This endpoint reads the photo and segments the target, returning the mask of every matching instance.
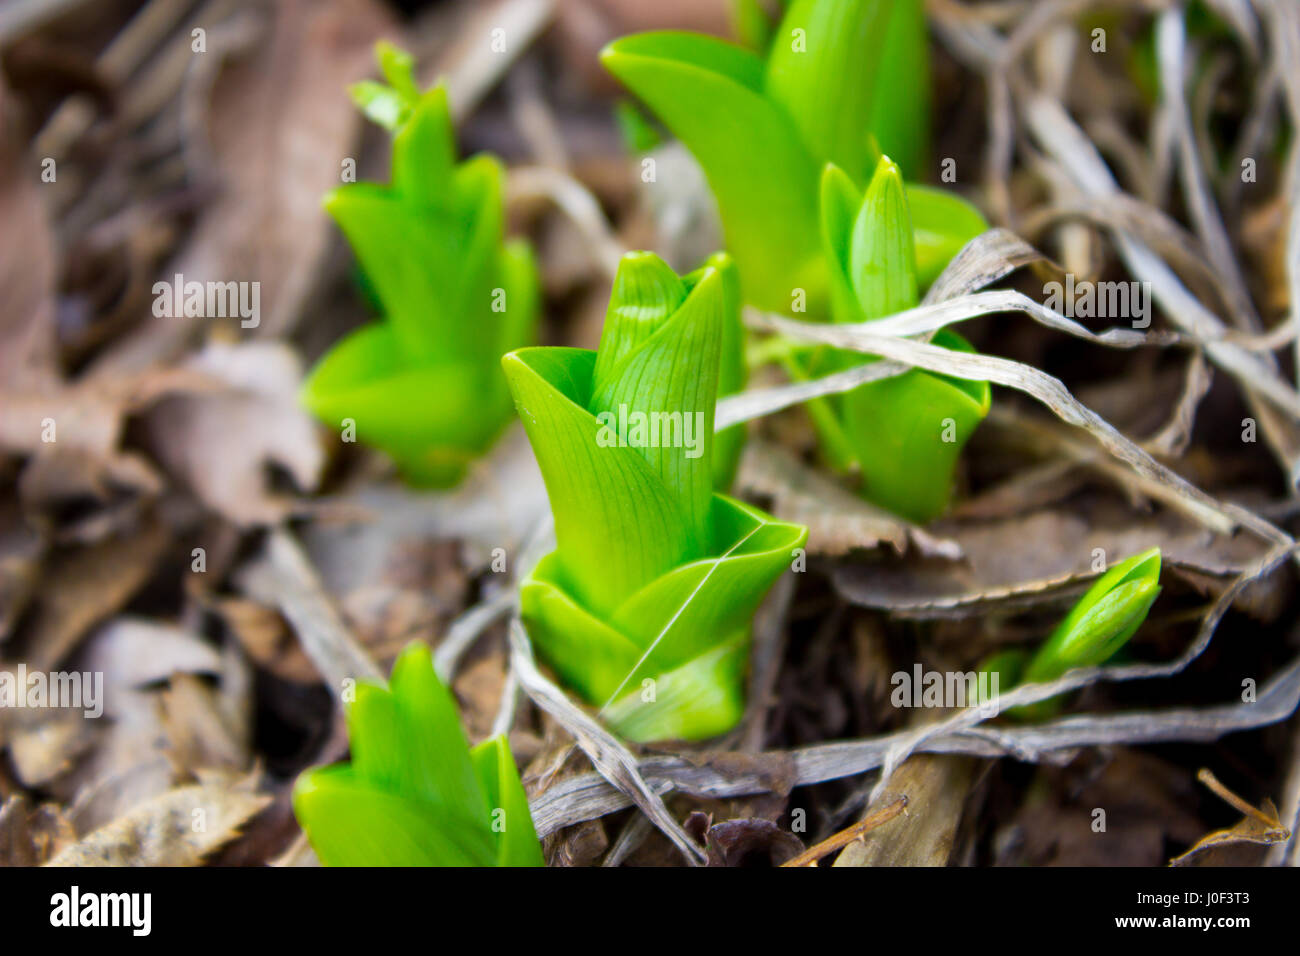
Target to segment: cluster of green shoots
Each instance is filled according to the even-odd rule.
[[[614,41],[601,55],[604,62],[696,155],[716,197],[730,251],[738,263],[746,302],[759,308],[843,323],[865,322],[919,305],[919,290],[934,280],[961,246],[988,227],[979,211],[952,193],[902,182],[903,171],[916,176],[926,163],[929,100],[924,19],[921,0],[793,0],[779,26],[767,23],[752,4],[739,4],[739,19],[767,58],[710,37],[666,30]],[[847,396],[811,401],[808,406],[829,466],[858,477],[864,497],[907,518],[925,523],[947,509],[960,450],[989,409],[988,385],[917,372],[863,386]],[[798,380],[864,363],[862,355],[790,348],[781,355],[787,372]],[[970,345],[946,330],[934,336],[934,345],[969,351]]]
[[[538,312],[537,280],[528,247],[504,240],[500,163],[484,155],[457,164],[445,89],[417,90],[409,56],[382,46],[378,58],[387,83],[359,83],[352,95],[368,116],[394,133],[392,184],[345,184],[325,201],[355,251],[383,318],[344,339],[319,363],[303,391],[307,406],[333,427],[352,419],[358,437],[388,452],[408,479],[420,485],[452,485],[489,446],[516,408],[540,466],[554,518],[556,548],[527,572],[519,591],[519,614],[542,660],[615,731],[631,741],[700,740],[726,733],[741,720],[753,615],[772,584],[800,555],[808,532],[727,495],[745,434],[738,426],[714,435],[716,402],[745,387],[743,304],[818,321],[861,324],[910,308],[958,250],[987,226],[975,208],[945,191],[903,182],[927,168],[929,94],[921,0],[793,0],[777,25],[748,0],[735,5],[751,50],[698,34],[665,32],[626,37],[608,47],[601,59],[698,158],[717,200],[728,248],[683,276],[651,252],[628,253],[617,268],[598,350],[531,346]],[[542,861],[519,777],[503,737],[468,748],[450,693],[435,676],[427,650],[417,645],[399,657],[388,688],[362,684],[348,710],[352,764],[308,771],[295,789],[294,808],[321,860],[328,864],[532,865]],[[914,370],[808,404],[828,464],[857,478],[865,497],[912,520],[927,521],[947,509],[961,447],[989,410],[989,385]],[[988,663],[1005,681],[1042,681],[1107,658],[1134,633],[1158,592],[1159,553],[1134,557],[1101,578],[1035,656],[1006,655]],[[792,378],[813,378],[875,360],[860,353],[779,343],[775,350]],[[959,335],[940,331],[933,342],[950,350],[972,349]]]

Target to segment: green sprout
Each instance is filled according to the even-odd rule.
[[[630,740],[703,739],[730,730],[744,713],[744,680],[753,615],[764,594],[806,541],[806,528],[777,521],[757,509],[713,491],[715,446],[713,424],[731,296],[725,260],[681,278],[655,254],[626,254],[619,266],[599,349],[529,348],[507,354],[502,362],[546,484],[555,523],[556,550],[540,560],[521,586],[521,613],[541,656],[617,730]]]
[[[510,397],[498,365],[501,354],[532,342],[538,315],[537,276],[530,248],[522,241],[503,242],[502,164],[485,154],[457,164],[446,89],[439,85],[422,94],[415,85],[411,57],[383,43],[377,55],[388,85],[368,81],[352,87],[352,96],[366,115],[393,132],[392,184],[347,183],[328,194],[324,206],[342,229],[381,305],[384,318],[348,335],[320,360],[303,387],[303,403],[322,421],[337,428],[352,420],[357,438],[389,453],[407,479],[420,486],[443,487],[458,483],[470,462],[487,450],[512,416]]]
[[[830,276],[819,245],[818,184],[825,163],[834,162],[856,182],[865,182],[882,150],[895,158],[911,178],[921,173],[927,152],[930,99],[925,25],[921,0],[794,0],[773,36],[766,60],[742,47],[707,36],[674,30],[639,34],[615,40],[601,54],[605,66],[654,111],[701,163],[719,207],[728,247],[739,266],[746,302],[772,311],[824,314]],[[927,286],[965,242],[987,229],[986,221],[970,204],[941,190],[913,185],[907,187],[915,232],[918,282]],[[757,45],[766,43],[754,4],[744,4],[740,14],[748,40]],[[793,303],[800,289],[806,298],[802,310]]]
[[[903,374],[863,385],[839,397],[822,399],[810,409],[833,465],[860,470],[863,496],[911,520],[925,522],[946,510],[958,457],[967,440],[989,411],[991,398],[988,382],[963,380],[915,369]],[[826,260],[830,264],[832,315],[837,323],[863,323],[915,307],[919,303],[913,232],[906,194],[899,169],[887,156],[881,158],[864,194],[859,192],[847,175],[833,164],[826,167],[821,184],[822,235]],[[876,359],[838,350],[832,356],[815,359],[802,368],[792,361],[788,366],[797,377],[856,366]],[[946,329],[936,333],[932,344],[959,351],[974,351],[966,339]]]
[[[541,866],[544,862],[523,788],[504,736],[498,735],[470,749],[462,730],[452,695],[436,676],[428,647],[414,643],[401,654],[394,665],[389,689],[361,681],[346,714],[353,762],[308,770],[298,779],[293,792],[293,809],[319,859],[328,866]]]
[[[1153,548],[1126,559],[1098,578],[1032,657],[1018,649],[1005,650],[988,658],[981,666],[981,671],[997,674],[999,686],[1005,691],[1019,683],[1043,683],[1053,681],[1072,669],[1094,667],[1106,662],[1127,643],[1145,620],[1160,591],[1161,550]],[[1012,709],[1011,714],[1027,718],[1041,718],[1053,716],[1060,707],[1059,697]]]

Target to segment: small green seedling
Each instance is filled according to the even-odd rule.
[[[599,349],[533,348],[512,352],[502,362],[544,478],[555,522],[556,550],[542,559],[521,585],[521,612],[541,656],[618,731],[631,740],[702,739],[725,732],[737,723],[744,708],[744,676],[754,610],[776,578],[800,553],[808,531],[713,491],[716,448],[713,427],[729,307],[727,268],[710,265],[682,278],[654,254],[629,253],[620,264]]]
[[[1160,591],[1161,550],[1154,548],[1126,559],[1101,576],[1076,604],[1032,657],[1022,651],[1011,650],[1000,652],[984,662],[981,671],[998,674],[998,685],[1005,691],[1017,684],[1049,682],[1074,669],[1098,666],[1108,660],[1128,642],[1145,620]],[[1056,698],[1012,710],[1008,713],[1021,718],[1043,718],[1055,715],[1061,701]]]
[[[601,53],[605,66],[654,111],[700,161],[718,203],[728,246],[739,267],[746,302],[769,311],[825,314],[829,279],[820,248],[817,187],[824,165],[833,161],[858,184],[866,181],[881,150],[894,157],[908,176],[917,177],[925,165],[929,124],[929,77],[922,0],[794,0],[771,38],[766,60],[742,47],[704,35],[670,31],[639,34],[616,40]],[[927,286],[963,244],[988,227],[980,213],[963,200],[937,189],[909,185],[920,283]],[[750,41],[765,42],[761,29],[755,25]],[[752,9],[742,12],[747,23],[758,24]]]
[[[485,452],[512,416],[511,400],[498,364],[501,354],[533,342],[538,312],[538,286],[533,256],[524,241],[503,241],[502,164],[485,154],[457,164],[446,90],[441,85],[421,94],[415,85],[411,57],[383,43],[377,54],[388,85],[368,81],[352,87],[352,96],[367,116],[393,132],[392,184],[346,183],[329,194],[324,204],[346,236],[383,311],[383,319],[351,333],[326,354],[305,382],[302,401],[322,422],[345,430],[351,421],[358,439],[388,452],[411,483],[443,488],[459,481],[470,461]]]
[[[915,369],[904,374],[862,386],[842,396],[821,400],[810,408],[833,466],[860,469],[863,496],[911,520],[925,522],[941,514],[948,505],[957,460],[967,440],[989,411],[991,398],[988,382],[963,380]],[[915,307],[919,301],[913,234],[908,204],[899,168],[886,157],[881,157],[865,193],[860,193],[846,174],[833,164],[826,167],[821,183],[821,215],[824,254],[830,269],[832,316],[837,323],[862,323]],[[787,366],[798,378],[860,365],[867,360],[859,353],[837,351],[828,357],[824,350],[801,367],[796,361]],[[973,351],[965,338],[943,329],[934,336],[933,344],[960,351]]]
[[[437,677],[428,648],[415,643],[398,656],[388,688],[364,682],[357,684],[355,700],[346,710],[353,762],[306,771],[298,780],[293,793],[293,809],[319,859],[327,866],[541,866],[544,862],[525,794],[504,736],[496,736],[471,749],[462,731],[453,697]]]

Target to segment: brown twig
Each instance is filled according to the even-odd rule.
[[[784,863],[782,867],[804,867],[813,866],[824,857],[863,837],[867,833],[900,815],[906,808],[908,800],[904,794],[892,803],[865,817],[857,823],[819,843],[804,852]]]

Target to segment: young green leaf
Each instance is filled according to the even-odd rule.
[[[807,312],[816,317],[826,312],[828,289],[827,264],[820,255],[816,190],[820,171],[828,161],[841,165],[853,183],[865,182],[882,147],[913,177],[923,169],[927,149],[929,105],[925,24],[920,0],[795,0],[772,36],[767,62],[744,49],[711,38],[677,32],[648,33],[621,38],[602,51],[604,65],[653,110],[699,160],[717,200],[729,249],[738,263],[746,301],[763,309],[791,313],[799,289]],[[916,214],[918,280],[927,285],[959,247],[988,227],[968,204],[960,204],[961,216],[931,216],[928,204]],[[737,11],[750,33],[762,14],[743,4]]]
[[[322,863],[332,866],[536,866],[543,862],[523,788],[503,737],[492,738],[471,751],[462,732],[452,696],[436,677],[428,647],[414,643],[397,658],[388,689],[362,682],[347,713],[353,763],[309,770],[298,779],[293,794],[294,811]]]
[[[739,273],[731,256],[724,252],[711,255],[702,268],[685,277],[686,286],[693,288],[710,268],[715,270],[722,279],[724,321],[720,348],[717,395],[719,399],[743,391],[748,377],[744,353],[744,330],[741,317],[742,297]],[[746,431],[744,425],[735,425],[713,435],[713,489],[726,492],[733,482],[746,439]]]
[[[768,94],[795,121],[811,154],[823,163],[832,162],[858,176],[865,175],[873,135],[879,141],[877,131],[867,124],[873,110],[892,6],[915,6],[910,2],[892,3],[879,0],[793,0],[778,30],[766,63],[765,87]],[[924,80],[925,73],[910,71],[907,78]],[[885,142],[882,148],[894,150],[894,144]]]
[[[612,43],[601,54],[603,64],[643,101],[698,158],[718,203],[730,253],[737,259],[749,303],[776,310],[787,310],[794,287],[807,288],[812,301],[820,297],[815,191],[818,165],[791,118],[764,94],[764,62],[750,52],[712,37],[668,31],[628,36]]]
[[[507,355],[502,362],[543,474],[555,519],[557,548],[535,567],[521,588],[521,611],[541,655],[617,729],[634,740],[701,739],[730,729],[743,711],[743,675],[751,618],[763,595],[806,537],[806,529],[780,522],[712,490],[714,459],[713,421],[724,349],[737,294],[725,256],[682,279],[650,253],[631,253],[621,263],[599,352],[551,348],[524,349]]]
[[[783,12],[784,0],[730,0],[728,7],[729,20],[732,32],[740,43],[749,49],[762,53],[766,52],[772,39],[777,23],[770,14],[774,12]]]
[[[489,447],[511,416],[511,400],[497,361],[504,352],[530,343],[539,311],[536,272],[527,244],[504,241],[500,162],[486,155],[456,163],[454,136],[445,88],[436,87],[421,95],[415,84],[410,56],[383,43],[376,52],[388,84],[364,83],[352,90],[365,113],[393,131],[392,184],[349,183],[327,195],[324,206],[342,229],[383,312],[383,320],[349,335],[323,357],[303,387],[303,403],[327,425],[354,428],[356,437],[389,453],[409,480],[420,485],[443,486],[458,482],[470,462]]]

